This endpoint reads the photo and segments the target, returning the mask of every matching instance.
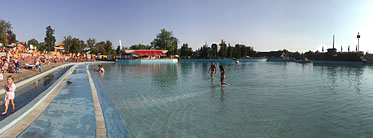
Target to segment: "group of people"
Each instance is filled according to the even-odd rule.
[[[219,65],[220,70],[221,74],[221,79],[220,77],[221,85],[225,86],[230,84],[224,82],[225,78],[225,74],[226,72],[224,67],[222,66],[224,65]],[[215,62],[212,62],[210,67],[208,71],[209,74],[211,72],[210,76],[213,80],[214,79],[214,75],[215,75],[217,71],[216,66],[214,63]]]
[[[6,71],[10,73],[14,73],[18,72],[18,71],[20,68],[20,62],[16,59],[11,59],[8,63],[6,56],[5,58],[4,56],[0,58],[0,67],[1,73],[4,73]]]

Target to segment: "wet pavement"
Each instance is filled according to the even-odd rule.
[[[24,107],[41,94],[47,89],[63,75],[69,68],[61,68],[56,71],[42,78],[27,85],[23,87],[17,87],[15,93],[15,97],[14,101],[16,108],[15,112],[17,112],[22,108]],[[4,95],[0,95],[0,111],[3,112],[4,110],[4,103],[5,105],[4,99]],[[0,121],[1,121],[10,116],[11,112],[12,106],[10,105],[6,116],[0,116]]]
[[[42,113],[19,137],[23,137],[27,138],[34,137],[70,137],[68,138],[77,137],[95,137],[96,131],[96,123],[94,111],[94,108],[90,86],[87,73],[85,69],[86,65],[83,64],[78,66],[74,71],[68,80],[68,81],[72,82],[71,84],[67,83],[63,87],[46,109]]]

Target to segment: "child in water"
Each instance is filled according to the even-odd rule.
[[[221,65],[219,65],[220,70],[221,74],[221,85],[229,85],[229,84],[224,82],[225,78],[225,68]]]
[[[2,114],[2,115],[6,115],[7,113],[9,102],[11,102],[12,106],[12,114],[15,110],[15,106],[14,101],[16,86],[14,83],[14,77],[11,75],[10,74],[7,78],[7,84],[4,86],[6,91],[5,96],[5,110]]]

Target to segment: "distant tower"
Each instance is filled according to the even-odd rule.
[[[357,39],[358,39],[357,51],[359,51],[359,42],[360,36],[358,31]]]
[[[350,52],[350,45],[348,45],[348,52]]]
[[[342,46],[341,44],[341,53],[343,51]]]
[[[335,37],[335,35],[333,35],[333,51],[334,49]]]
[[[322,46],[322,52],[324,52],[324,46]]]
[[[123,41],[119,40],[119,44],[121,52],[123,49],[124,51],[123,45],[122,47],[122,42]]]
[[[356,53],[358,50],[358,45],[356,45]]]

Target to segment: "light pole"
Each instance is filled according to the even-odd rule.
[[[359,53],[359,40],[360,38],[359,31],[357,36],[358,42],[358,49],[357,47]]]

